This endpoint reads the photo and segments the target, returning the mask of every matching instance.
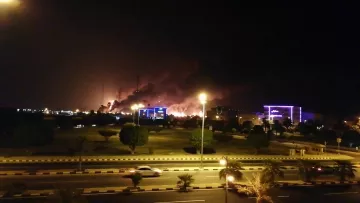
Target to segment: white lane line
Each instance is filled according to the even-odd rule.
[[[339,193],[327,193],[323,195],[338,195],[351,194],[357,194],[360,192],[343,192]]]
[[[162,202],[153,202],[156,203],[183,203],[198,202],[205,202],[205,200],[186,200],[184,201],[176,201]]]
[[[218,176],[204,176],[207,177],[220,177]]]

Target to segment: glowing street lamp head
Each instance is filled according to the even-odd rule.
[[[138,109],[138,105],[136,104],[135,104],[131,106],[131,110],[137,110]]]
[[[232,176],[230,174],[228,177],[227,175],[227,180],[230,182],[232,182],[236,179]]]
[[[4,5],[15,6],[19,4],[20,3],[19,0],[0,0],[0,5]]]
[[[205,104],[207,101],[207,97],[206,93],[200,93],[199,95],[199,99],[201,104]]]
[[[220,165],[221,165],[225,166],[227,163],[226,159],[222,159],[219,161]]]

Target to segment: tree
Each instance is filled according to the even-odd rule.
[[[269,131],[271,126],[270,125],[269,121],[265,118],[263,118],[262,121],[262,125],[266,133],[267,132]]]
[[[318,165],[316,162],[304,160],[299,160],[298,165],[298,170],[299,168],[298,174],[299,172],[300,179],[306,182],[309,182],[313,180],[317,177],[318,177],[319,173],[317,171],[316,165]]]
[[[112,130],[99,130],[98,133],[102,136],[103,136],[106,142],[108,142],[111,136],[113,136],[117,134],[117,132]]]
[[[243,186],[238,189],[239,192],[244,192],[248,195],[255,195],[256,197],[256,202],[258,203],[262,203],[266,202],[273,203],[273,201],[271,197],[267,194],[269,189],[270,189],[270,184],[266,183],[263,183],[261,178],[261,174],[257,173],[255,174],[253,174],[253,178],[252,179],[248,179],[248,186]]]
[[[179,175],[178,177],[180,180],[176,183],[181,187],[179,188],[183,191],[186,191],[188,186],[189,188],[191,184],[195,181],[193,177],[191,176],[193,175],[187,174],[181,174],[183,175]]]
[[[130,176],[130,177],[132,181],[133,185],[133,187],[137,187],[140,183],[142,179],[142,175],[140,173],[136,173]]]
[[[284,129],[280,122],[277,120],[275,120],[273,125],[272,129],[275,130],[275,135],[277,136],[279,132],[281,136],[284,131]]]
[[[190,142],[197,150],[201,150],[202,136],[202,129],[200,128],[196,128],[198,129],[193,130],[190,136]],[[205,147],[210,147],[213,141],[213,132],[207,129],[204,129],[203,146]]]
[[[75,149],[78,153],[79,151],[79,171],[82,171],[82,157],[84,149],[85,141],[86,143],[86,137],[84,136],[78,136],[76,140],[76,144],[75,148],[77,149]]]
[[[121,143],[125,144],[123,145],[128,145],[130,149],[132,154],[134,154],[136,146],[141,146],[145,145],[148,141],[148,129],[140,126],[135,126],[135,124],[131,123],[126,123],[121,130],[119,135]]]
[[[256,126],[252,129],[254,130],[251,130],[247,139],[247,142],[256,149],[256,154],[257,154],[260,148],[267,147],[269,146],[269,141],[268,137],[261,126]]]
[[[247,133],[251,131],[254,125],[252,121],[245,121],[242,123],[242,127],[243,131],[245,131]]]
[[[281,163],[270,160],[266,160],[268,161],[265,161],[264,166],[265,167],[261,172],[261,179],[262,183],[268,183],[271,185],[273,185],[275,182],[275,177],[277,176],[283,178],[284,178],[284,172],[280,170],[280,164]]]
[[[339,161],[336,161],[337,166],[336,167],[335,173],[340,179],[340,181],[345,181],[347,179],[351,179],[355,177],[354,171],[355,172],[356,172],[355,167],[350,161],[337,160]]]
[[[285,118],[283,121],[283,125],[286,129],[288,132],[289,129],[293,124],[291,119],[289,118]]]
[[[241,171],[241,166],[239,162],[231,161],[233,162],[228,161],[226,167],[220,170],[219,173],[219,178],[222,179],[222,178],[226,179],[226,177],[230,175],[234,177],[237,181],[242,179],[243,175],[243,173]]]

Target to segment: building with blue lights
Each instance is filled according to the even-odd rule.
[[[291,119],[294,124],[297,124],[303,120],[302,115],[302,107],[292,106],[272,105],[264,105],[264,116],[265,116],[267,120],[271,121],[278,120],[282,122],[285,118],[287,118]]]
[[[140,119],[141,118],[154,119],[152,120],[159,119],[165,119],[166,117],[167,108],[165,107],[150,107],[146,108],[140,109],[139,110]]]

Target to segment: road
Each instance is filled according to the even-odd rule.
[[[147,192],[135,193],[127,195],[123,194],[105,195],[89,195],[85,197],[89,203],[134,203],[134,202],[139,203],[225,203],[225,191],[222,189],[215,189],[213,190],[197,190],[185,193],[171,191],[153,192]],[[335,202],[358,203],[360,198],[359,187],[351,186],[353,187],[306,187],[286,189],[286,190],[277,188],[270,191],[269,193],[274,202],[289,203],[318,202]],[[245,197],[233,192],[228,192],[228,199],[227,203],[236,203],[240,202],[247,203],[254,203],[255,199],[252,197]],[[5,203],[20,203],[24,202],[31,203],[49,202],[48,199],[32,199],[5,200],[1,201]]]
[[[86,169],[91,169],[114,168],[129,168],[133,167],[137,165],[149,165],[153,167],[161,168],[172,167],[199,167],[201,163],[187,162],[165,162],[167,163],[161,162],[162,163],[156,162],[134,162],[130,163],[112,162],[95,162],[91,163],[83,163],[83,167]],[[78,169],[78,163],[17,163],[15,164],[0,164],[0,171],[18,170],[31,171],[43,170],[56,169]],[[264,163],[261,161],[241,161],[242,166],[260,166]],[[216,162],[205,162],[203,167],[218,167],[220,163]],[[296,166],[298,161],[282,161],[282,164],[288,166]],[[335,164],[330,161],[318,161],[325,165],[330,164]]]
[[[4,188],[7,185],[13,183],[25,183],[28,189],[40,190],[43,189],[51,189],[56,186],[61,187],[65,187],[70,186],[78,188],[101,187],[131,186],[131,180],[118,174],[89,174],[85,175],[66,175],[32,176],[25,175],[21,176],[1,176],[0,189]],[[175,186],[178,180],[177,176],[186,173],[192,174],[196,184],[223,184],[225,180],[219,180],[218,171],[194,171],[180,172],[175,171],[171,172],[163,172],[163,175],[159,177],[144,177],[139,186],[153,186],[158,187],[162,185],[171,185]],[[285,178],[281,180],[298,180],[297,170],[290,170],[285,172]],[[243,171],[245,177],[252,177],[253,171]]]

